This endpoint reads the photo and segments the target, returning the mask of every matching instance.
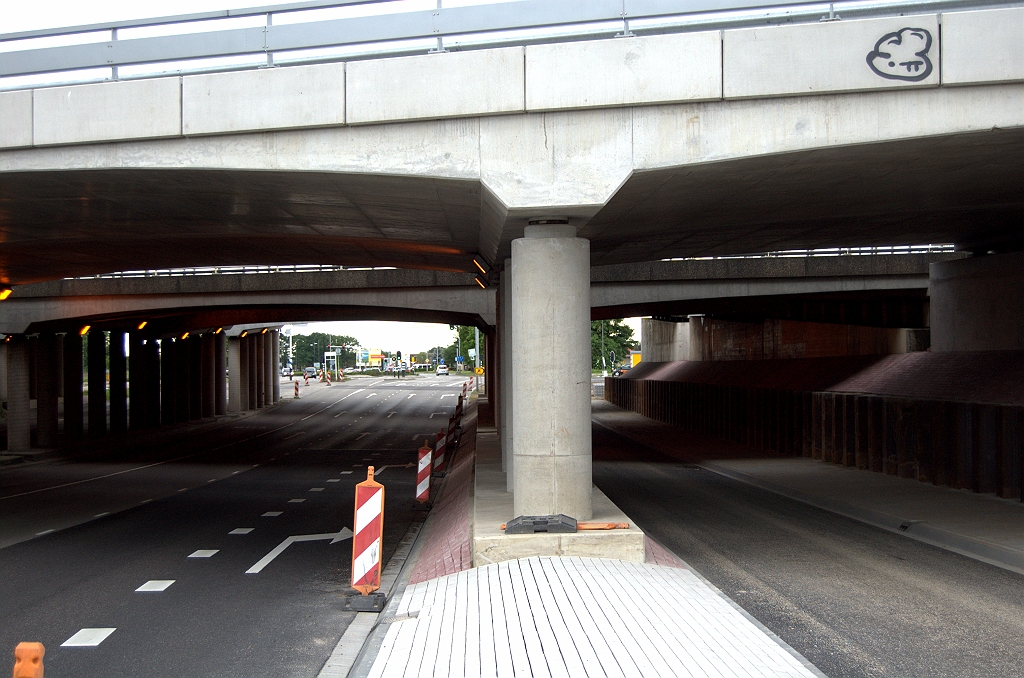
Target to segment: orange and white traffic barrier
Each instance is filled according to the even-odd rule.
[[[297,399],[299,398],[299,384],[298,380],[294,380],[294,398]]]
[[[455,451],[455,444],[456,430],[460,422],[454,415],[449,421],[446,438],[446,451],[449,457],[453,456]]]
[[[456,425],[457,427],[460,423],[463,412],[464,396],[459,396],[455,412],[455,417]]]
[[[433,461],[433,471],[436,473],[443,473],[445,464],[446,440],[446,433],[444,428],[436,434]]]
[[[374,466],[369,466],[367,472],[367,479],[355,486],[355,505],[352,568],[352,587],[365,596],[379,589],[381,580],[382,536],[384,512],[384,486],[374,481]]]
[[[307,372],[304,376],[305,382],[305,386],[309,387],[309,376]]]
[[[331,382],[330,373],[326,370],[324,373],[326,384],[328,386],[332,386]]]
[[[425,440],[424,445],[418,451],[417,485],[416,488],[416,501],[422,504],[429,502],[431,470],[433,451],[429,444],[429,440]]]
[[[44,678],[43,658],[46,650],[41,642],[20,642],[14,650],[15,660],[13,671],[13,678]]]

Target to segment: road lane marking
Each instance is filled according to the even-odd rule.
[[[236,528],[229,532],[229,535],[245,535],[251,533],[255,528]]]
[[[320,487],[314,487],[309,489],[310,492],[320,492],[324,490],[326,488]]]
[[[340,479],[334,478],[330,478],[332,479],[327,479],[326,482],[331,483],[335,483],[340,482]]]
[[[95,515],[94,518],[98,518],[103,517],[110,514],[108,513],[110,512],[104,512]]]
[[[283,511],[268,511],[261,515],[261,517],[276,517],[282,515]]]
[[[403,465],[399,464],[393,465],[386,465],[382,466],[378,469],[375,469],[375,476],[376,476],[382,473],[387,469],[392,468],[410,468],[415,466],[414,462],[410,462]]]
[[[190,488],[185,487],[187,488],[181,488],[176,492],[181,492],[186,491]]]
[[[335,415],[334,416],[333,418],[337,418],[347,413],[347,409],[346,411],[342,411]]]
[[[365,392],[365,389],[357,389],[357,390],[345,396],[337,401],[338,402],[339,402],[361,392]]]
[[[83,628],[63,643],[60,645],[63,647],[96,647],[114,632],[117,628]]]
[[[457,397],[457,394],[443,394],[439,397],[442,399],[445,397]]]
[[[307,500],[303,499],[305,498],[301,499],[291,499],[287,502],[290,503],[301,503]]]
[[[447,416],[447,412],[432,412],[428,418],[432,419],[435,415],[443,416]]]
[[[366,436],[371,435],[373,434],[369,432],[363,432],[355,439],[358,440],[359,440]]]
[[[214,550],[197,550],[188,556],[188,558],[209,558],[219,552],[219,550]]]
[[[372,393],[368,395],[367,394],[366,399],[368,399],[378,395],[377,393]]]
[[[416,394],[414,393],[407,396],[407,399],[414,397]]]
[[[342,475],[347,475],[352,474],[352,471],[350,470],[340,471],[341,476]]]
[[[305,431],[301,431],[290,435],[283,439],[283,441],[289,440],[290,439],[301,435],[305,435],[306,433]]]
[[[387,418],[389,419],[394,415],[398,413],[395,411],[393,411],[388,414]]]
[[[42,536],[51,533],[55,531],[55,529],[49,529],[38,533],[36,533],[36,536]]]
[[[256,574],[260,572],[285,550],[290,545],[297,542],[302,542],[326,540],[330,540],[330,545],[351,538],[352,532],[347,528],[342,528],[339,532],[335,533],[290,536],[261,559],[246,571],[246,574]]]
[[[177,580],[150,580],[145,583],[136,589],[135,592],[163,592]]]

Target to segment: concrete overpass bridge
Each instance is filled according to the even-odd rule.
[[[894,5],[872,17],[786,25],[738,26],[583,40],[0,92],[3,241],[0,245],[0,281],[13,287],[128,269],[242,265],[338,264],[397,267],[479,277],[479,285],[498,287],[494,316],[504,454],[518,514],[590,515],[589,323],[593,309],[643,303],[612,281],[591,287],[592,267],[797,248],[947,242],[980,254],[1018,249],[1024,187],[1024,10],[1016,2],[978,11],[952,11],[958,3],[931,3],[935,8],[901,17],[907,8]],[[0,54],[0,74],[14,76],[95,65],[97,49],[113,67],[196,55],[192,40],[141,38],[87,46],[31,49]],[[1019,269],[1012,253],[1008,264],[990,263],[985,285],[947,263],[945,309],[970,293],[997,299]],[[981,329],[957,344],[958,315],[934,308],[932,316],[946,319],[940,348],[1020,346],[1021,328],[996,328],[980,311],[970,318]],[[195,322],[205,328],[272,317],[273,310],[238,310],[236,293],[210,289],[172,303],[193,314],[202,294],[224,295]],[[469,285],[449,285],[432,313],[465,313],[490,325],[486,300]],[[357,291],[315,303],[308,292],[278,292],[288,305],[373,305],[392,293]],[[12,427],[27,410],[27,382],[9,386]],[[295,49],[288,41],[253,50],[243,41],[201,56]],[[538,11],[541,3],[522,2],[452,13]],[[155,310],[143,304],[102,310],[101,317]],[[16,367],[28,358],[17,333],[8,354]],[[556,364],[556,378],[532,373],[535,364]],[[696,3],[678,15],[721,8],[717,3]],[[221,45],[246,36],[226,33],[208,39]],[[677,300],[672,292],[645,299],[651,304]],[[540,475],[556,479],[546,488],[527,481]],[[261,36],[293,35],[276,27]],[[649,18],[674,14],[647,9]]]

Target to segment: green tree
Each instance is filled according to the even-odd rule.
[[[621,319],[596,321],[591,322],[592,348],[592,369],[602,369],[602,324],[604,335],[604,352],[607,363],[607,369],[611,370],[617,365],[625,361],[629,354],[630,349],[636,348],[637,343],[633,338],[633,330]],[[615,356],[615,365],[611,360],[612,351]]]
[[[292,335],[292,346],[294,353],[292,365],[296,370],[323,362],[323,354],[332,347],[338,352],[339,367],[345,368],[355,366],[357,354],[354,349],[360,346],[359,341],[353,337],[345,335],[335,335],[319,332],[315,332],[307,335],[299,334]],[[288,365],[289,342],[287,336],[282,336],[280,344],[281,358],[281,365]]]

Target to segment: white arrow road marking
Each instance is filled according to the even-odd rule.
[[[446,416],[448,412],[434,412],[430,414],[429,418],[431,419],[436,415],[442,416]]]
[[[352,396],[356,394],[364,391],[366,389],[358,389],[340,399],[339,400],[338,402]]]
[[[368,395],[367,394],[366,399],[367,399],[371,398],[379,394],[375,393],[372,393]]]
[[[417,394],[413,393],[409,395],[408,394],[407,399],[414,397]]]
[[[398,413],[395,411],[389,412],[387,418],[389,419],[394,415]]]
[[[260,572],[278,556],[293,543],[326,540],[330,540],[330,545],[351,538],[352,532],[347,528],[342,528],[339,532],[335,533],[290,536],[281,543],[255,564],[246,571],[246,574],[255,574]]]
[[[357,440],[359,440],[366,436],[371,435],[371,433],[369,432],[363,432],[365,433],[361,433],[356,439]]]

